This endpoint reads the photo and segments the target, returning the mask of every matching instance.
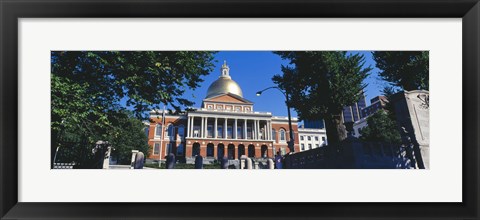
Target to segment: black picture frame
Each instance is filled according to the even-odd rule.
[[[0,49],[1,53],[0,96],[0,137],[1,143],[0,150],[1,162],[0,215],[2,219],[102,219],[106,218],[119,219],[183,219],[190,218],[209,219],[228,218],[249,219],[358,219],[408,219],[417,218],[440,219],[479,219],[479,167],[478,134],[479,114],[478,110],[480,45],[480,5],[477,0],[331,0],[248,0],[244,1],[232,0],[149,0],[138,1],[132,0],[109,1],[79,0],[0,0],[1,30]],[[457,203],[22,203],[18,202],[18,154],[17,149],[18,139],[18,22],[18,18],[56,18],[58,17],[79,18],[160,17],[208,17],[219,18],[234,17],[285,18],[304,17],[349,17],[390,18],[394,17],[423,18],[429,17],[434,18],[454,17],[463,19],[462,27],[463,51],[462,95],[463,107],[463,154],[463,203]],[[450,116],[449,120],[461,120]]]

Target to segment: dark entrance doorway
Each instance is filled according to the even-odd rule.
[[[225,156],[225,152],[224,145],[222,144],[218,144],[217,147],[217,157],[219,160],[223,158]]]
[[[228,147],[228,159],[235,159],[235,146],[233,144],[229,144]]]
[[[214,157],[214,144],[210,143],[207,145],[206,153],[207,153],[206,157]]]
[[[238,147],[238,158],[239,158],[243,155],[245,155],[245,146],[242,144],[241,143]]]
[[[248,148],[248,157],[255,157],[255,149],[254,145],[249,145]]]
[[[194,143],[193,146],[192,153],[192,157],[195,157],[196,155],[200,155],[200,144],[198,143]]]
[[[266,145],[262,145],[261,148],[261,157],[266,158],[268,154],[267,151],[268,151],[268,147]]]

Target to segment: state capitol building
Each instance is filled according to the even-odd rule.
[[[254,112],[254,103],[244,98],[241,87],[231,78],[228,67],[225,62],[221,68],[221,75],[209,87],[201,107],[193,110],[176,114],[169,114],[165,111],[151,111],[148,133],[148,143],[151,149],[148,159],[155,160],[164,160],[165,156],[172,152],[179,161],[188,161],[200,154],[206,161],[226,157],[231,160],[238,159],[243,155],[255,158],[273,157],[278,150],[283,154],[290,152],[286,144],[289,139],[288,118],[284,117],[273,116],[270,112]],[[299,152],[298,133],[298,118],[292,118],[292,123],[295,140],[294,146],[295,152]]]

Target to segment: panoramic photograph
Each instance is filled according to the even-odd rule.
[[[429,51],[51,51],[51,169],[284,169],[429,169]]]

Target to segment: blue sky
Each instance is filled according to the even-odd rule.
[[[278,56],[269,51],[223,51],[215,54],[215,70],[205,77],[199,88],[194,91],[186,91],[185,97],[195,102],[194,107],[200,107],[203,99],[206,95],[209,85],[219,77],[220,73],[220,68],[225,59],[230,68],[230,75],[234,81],[238,83],[242,89],[243,96],[254,103],[254,111],[272,112],[274,116],[287,116],[287,111],[284,100],[284,96],[277,90],[273,89],[266,91],[260,96],[256,96],[256,92],[263,89],[274,85],[271,79],[274,74],[281,74],[281,64],[287,65],[288,61],[283,60]],[[369,77],[365,81],[368,85],[365,91],[367,104],[370,105],[370,99],[381,94],[381,90],[387,84],[378,77],[378,69],[375,68],[375,64],[370,51],[365,51],[357,52],[353,51],[352,53],[360,53],[365,55],[365,66],[371,66],[373,69]],[[296,112],[292,108],[292,116],[295,117],[297,116]]]

